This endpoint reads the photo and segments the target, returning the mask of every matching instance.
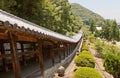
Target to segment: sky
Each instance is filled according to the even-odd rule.
[[[114,19],[118,22],[120,22],[120,0],[67,0],[71,3],[78,3],[83,6],[98,14],[102,16],[103,18],[108,19]]]

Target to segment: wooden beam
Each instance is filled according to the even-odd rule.
[[[17,54],[21,56],[22,55],[27,55],[25,56],[30,55],[38,54],[38,52],[36,51],[32,51],[30,52],[25,52],[23,53],[24,52],[20,53]]]
[[[33,37],[28,37],[30,36],[26,37],[28,36],[22,36],[18,35],[18,41],[22,41],[31,42],[37,42],[37,39]]]
[[[11,57],[13,55],[9,54],[1,54],[0,57],[1,58]]]
[[[15,78],[21,78],[21,71],[19,61],[17,50],[17,44],[16,40],[17,38],[10,32],[8,32],[9,41],[10,43],[10,47],[12,55],[12,63],[14,72]]]
[[[8,39],[7,34],[4,33],[0,33],[0,39],[7,40]]]
[[[44,62],[42,49],[42,44],[43,44],[41,40],[39,38],[38,41],[38,51],[39,55],[38,53],[39,58],[39,62],[41,71],[41,75],[44,75]]]
[[[6,72],[10,70],[8,70],[7,60],[5,56],[3,59],[2,57],[3,67]],[[1,54],[5,54],[4,45],[4,44],[1,40],[0,42]]]

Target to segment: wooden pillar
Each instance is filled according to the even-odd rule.
[[[60,45],[58,45],[57,48],[58,48],[58,52],[59,62],[61,62],[61,54],[60,49]]]
[[[37,54],[35,52],[34,57],[34,59],[37,63],[38,61]],[[34,51],[36,51],[36,47],[35,43],[33,43],[33,47]]]
[[[65,45],[63,45],[63,50],[64,60],[65,58],[65,51],[66,53],[65,49]]]
[[[44,62],[42,49],[42,44],[43,44],[41,40],[38,40],[38,50],[39,62],[41,71],[41,75],[44,75]]]
[[[23,66],[24,64],[26,66],[27,65],[25,57],[25,55],[22,55]],[[19,43],[21,44],[21,50],[23,54],[24,52],[24,47],[23,43]]]
[[[67,45],[65,45],[65,52],[66,58],[68,56]]]
[[[67,50],[68,48],[68,56],[70,54],[69,43],[68,46]]]
[[[9,71],[8,68],[7,61],[6,57],[4,58],[2,58],[2,60],[4,71],[7,71],[5,72]],[[1,54],[5,54],[4,45],[4,43],[2,41],[0,42]]]
[[[67,44],[67,54],[69,55],[70,54],[69,51],[69,44]]]
[[[73,52],[73,48],[71,43],[71,54]]]
[[[71,47],[72,49],[71,45],[72,44],[69,45],[70,49],[70,55],[72,52]]]
[[[10,47],[12,55],[12,60],[13,68],[15,76],[15,78],[21,78],[21,73],[19,61],[18,57],[17,48],[17,41],[16,43],[17,37],[15,36],[10,32],[8,32],[9,41],[10,43]]]
[[[52,65],[54,66],[55,61],[54,56],[54,52],[53,47],[54,49],[53,45],[51,45],[50,50],[51,55]]]
[[[72,44],[72,49],[74,52],[74,44]]]

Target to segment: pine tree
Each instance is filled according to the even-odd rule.
[[[96,29],[95,26],[95,21],[94,20],[90,20],[90,28],[89,29],[92,33],[93,34]]]
[[[110,40],[109,37],[110,39],[109,35],[109,32],[111,24],[110,25],[111,21],[109,20],[105,20],[102,26],[102,37],[108,40]]]
[[[115,20],[111,23],[113,24],[111,25],[109,33],[111,41],[112,40],[119,40],[119,29],[117,24]]]

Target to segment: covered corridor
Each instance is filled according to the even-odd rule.
[[[60,34],[54,32],[42,27],[38,26],[37,25],[20,18],[13,15],[0,10],[0,78],[29,78],[33,76],[38,76],[38,77],[46,75],[45,72],[49,71],[50,73],[50,70],[55,71],[57,67],[64,64],[64,65],[66,64],[65,62],[71,59],[74,55],[76,51],[73,50],[78,50],[75,48],[79,45],[82,38],[82,34],[81,32],[74,37],[73,38],[71,37],[64,36]],[[36,73],[35,75],[33,74]],[[30,75],[32,74],[32,76]]]

